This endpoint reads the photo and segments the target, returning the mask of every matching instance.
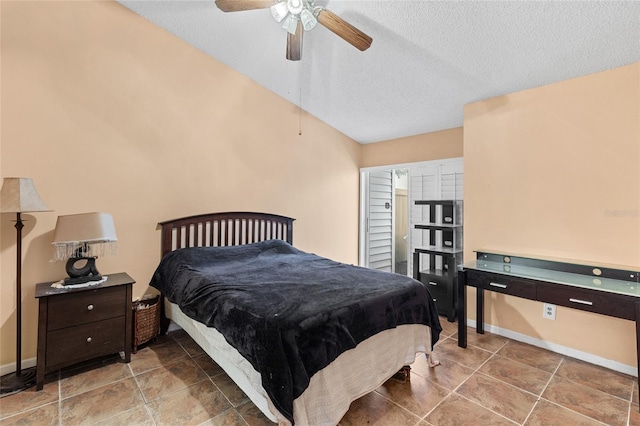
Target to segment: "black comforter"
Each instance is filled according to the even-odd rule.
[[[441,329],[435,306],[428,290],[419,282],[408,277],[340,263],[301,251],[280,240],[271,240],[254,244],[229,247],[205,247],[181,249],[169,253],[163,258],[152,279],[151,285],[159,290],[172,302],[177,304],[186,315],[219,331],[261,374],[263,386],[278,410],[293,422],[293,400],[302,394],[314,374],[329,364],[343,352],[381,331],[405,324],[422,324],[432,327],[432,346],[438,340]]]

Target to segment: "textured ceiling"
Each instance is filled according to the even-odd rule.
[[[161,0],[119,0],[123,5],[305,110],[360,143],[369,143],[457,127],[463,124],[463,106],[468,103],[597,72],[640,61],[640,1],[440,1],[344,0],[316,1],[372,37],[374,43],[366,52],[359,51],[320,25],[304,34],[302,60],[294,63],[285,59],[286,33],[271,17],[269,9],[227,13],[220,11],[213,1]]]

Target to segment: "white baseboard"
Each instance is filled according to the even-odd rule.
[[[550,342],[542,340],[510,330],[484,323],[484,330],[497,335],[538,347],[546,349],[559,354],[564,355],[607,368],[616,371],[632,376],[638,377],[638,370],[637,366],[631,366],[571,348]],[[476,321],[468,319],[467,324],[469,327],[476,328]]]
[[[17,371],[16,370],[16,366],[15,362],[0,366],[0,375],[3,375]],[[34,367],[37,365],[37,358],[30,358],[32,359],[23,360],[21,364],[21,368],[24,369]]]

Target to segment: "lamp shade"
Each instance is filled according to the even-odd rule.
[[[63,260],[78,256],[77,250],[80,250],[84,256],[101,256],[115,253],[116,247],[115,243],[117,239],[115,228],[111,214],[94,212],[78,214],[58,216],[52,244],[56,247],[56,253],[55,260]]]
[[[51,211],[40,198],[35,188],[31,178],[13,177],[4,178],[2,188],[0,192],[0,213],[38,212],[45,211]]]
[[[71,244],[94,243],[113,242],[117,241],[114,223],[111,215],[107,213],[97,213],[87,213],[58,216],[53,238],[53,245],[64,244]]]

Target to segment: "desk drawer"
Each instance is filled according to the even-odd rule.
[[[469,271],[467,277],[468,285],[500,293],[507,294],[527,299],[536,300],[536,285],[535,283],[496,274],[490,274],[478,273],[474,271]]]
[[[63,294],[49,297],[48,312],[49,320],[47,326],[49,331],[82,324],[93,322],[125,315],[126,303],[126,286],[120,286],[100,289],[84,291],[71,294]]]
[[[53,331],[47,334],[46,364],[48,368],[52,366],[73,364],[77,361],[94,358],[99,356],[125,351],[125,316],[106,320]]]
[[[623,296],[599,291],[591,291],[559,285],[554,285],[538,284],[538,300],[540,301],[610,316],[631,320],[635,320],[634,304]]]

